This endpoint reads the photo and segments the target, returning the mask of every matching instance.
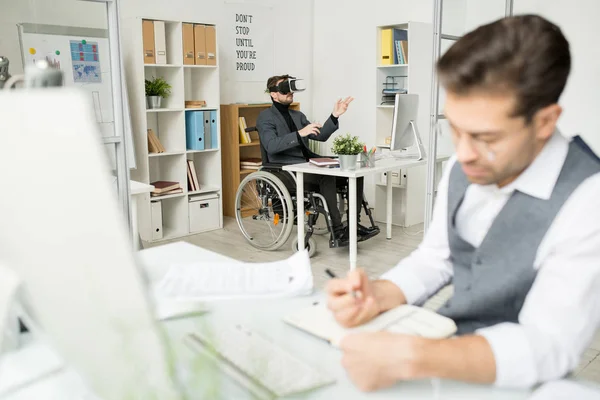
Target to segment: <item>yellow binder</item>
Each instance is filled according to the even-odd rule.
[[[381,54],[380,65],[390,65],[394,63],[393,38],[393,29],[390,28],[386,29],[381,29]]]

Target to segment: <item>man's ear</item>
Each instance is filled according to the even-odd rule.
[[[555,131],[557,122],[559,118],[562,113],[562,107],[555,103],[542,108],[536,114],[534,118],[534,122],[536,130],[536,137],[539,139],[545,140],[549,138]]]

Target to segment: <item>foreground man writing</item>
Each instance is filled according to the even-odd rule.
[[[385,332],[348,335],[342,342],[343,364],[352,380],[362,390],[374,390],[402,380],[435,377],[524,388],[543,381],[559,378],[575,368],[600,322],[600,160],[579,137],[569,140],[559,133],[556,126],[562,110],[558,102],[570,71],[570,46],[558,27],[541,17],[529,15],[505,18],[481,27],[459,39],[436,64],[440,80],[447,92],[445,114],[451,127],[456,154],[448,164],[441,181],[431,226],[419,248],[378,280],[371,281],[362,270],[353,271],[345,279],[333,280],[328,284],[328,305],[342,326],[356,326],[391,308],[405,303],[421,304],[450,282],[454,284],[454,295],[438,312],[455,320],[459,336],[439,341]],[[347,294],[354,290],[360,294],[356,299]]]

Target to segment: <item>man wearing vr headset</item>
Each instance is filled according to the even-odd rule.
[[[321,156],[311,151],[308,146],[308,138],[324,142],[338,129],[338,118],[345,113],[353,98],[349,97],[337,101],[334,106],[333,112],[323,125],[311,123],[302,112],[288,109],[294,98],[294,93],[305,90],[303,80],[287,75],[269,77],[267,87],[273,102],[273,106],[261,112],[257,120],[257,128],[261,142],[268,154],[269,162],[281,164],[294,164],[307,162],[311,158],[317,158]],[[306,189],[319,192],[326,200],[334,230],[333,234],[338,246],[344,246],[348,244],[349,238],[349,231],[343,227],[337,203],[336,187],[340,184],[346,184],[347,179],[315,174],[305,174],[304,179]],[[378,231],[358,224],[358,235],[359,241],[364,240],[376,235]],[[363,184],[363,178],[358,178],[357,183],[357,205],[362,204]],[[358,207],[359,219],[361,208]]]

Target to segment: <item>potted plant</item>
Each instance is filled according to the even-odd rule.
[[[340,169],[345,170],[352,170],[356,169],[358,155],[363,151],[364,144],[360,142],[357,136],[351,136],[348,132],[347,134],[336,137],[333,142],[333,147],[332,149],[333,153],[339,156]]]
[[[147,79],[145,81],[145,89],[147,104],[147,108],[152,109],[161,108],[161,99],[169,97],[171,93],[171,87],[165,79],[161,77],[153,77],[152,81]]]

